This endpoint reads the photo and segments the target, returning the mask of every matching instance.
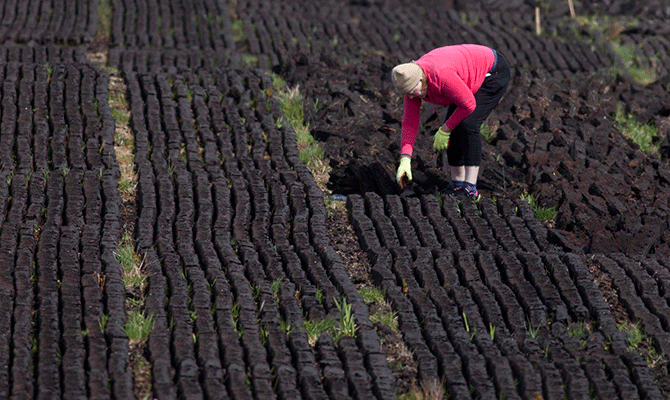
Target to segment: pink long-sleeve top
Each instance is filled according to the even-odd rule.
[[[492,49],[483,45],[465,44],[441,47],[433,50],[420,57],[416,62],[423,70],[427,81],[427,94],[423,100],[438,105],[445,105],[455,104],[457,107],[445,124],[453,130],[459,123],[473,112],[476,106],[474,94],[481,86],[487,74],[491,69],[496,59]],[[411,156],[418,131],[422,98],[411,98],[405,94],[401,139],[401,154],[406,154]]]

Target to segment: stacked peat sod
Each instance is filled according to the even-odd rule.
[[[282,116],[273,99],[266,96],[272,89],[272,78],[264,71],[214,71],[176,75],[127,73],[135,140],[138,179],[138,213],[136,236],[138,251],[146,255],[150,276],[147,309],[156,319],[149,341],[154,387],[157,398],[195,397],[218,398],[322,398],[327,395],[337,398],[389,398],[393,396],[393,379],[367,315],[367,309],[347,275],[344,263],[328,243],[322,194],[306,166],[299,160],[294,131],[286,127],[278,128],[274,122]],[[310,345],[304,326],[305,320],[340,319],[337,303],[343,296],[351,305],[358,325],[357,338],[342,338],[337,344],[329,334],[321,336],[316,347]]]
[[[580,251],[601,252],[612,248],[630,255],[670,254],[668,163],[642,153],[635,145],[621,136],[613,121],[618,105],[624,105],[623,112],[635,115],[641,123],[652,122],[659,130],[658,144],[661,160],[667,160],[670,149],[670,102],[668,74],[659,69],[657,82],[645,87],[634,83],[627,76],[611,77],[610,66],[623,64],[611,48],[590,46],[578,41],[564,41],[532,33],[518,13],[478,13],[476,29],[462,21],[457,13],[438,10],[423,16],[420,8],[407,7],[391,11],[381,6],[352,8],[339,11],[322,24],[315,18],[306,30],[315,33],[310,43],[320,42],[318,26],[327,26],[332,21],[370,21],[378,12],[389,16],[387,24],[358,24],[351,22],[338,32],[355,32],[361,50],[353,55],[344,50],[342,57],[327,56],[313,51],[292,57],[280,69],[291,83],[298,83],[315,105],[313,129],[315,136],[323,141],[328,156],[335,161],[331,179],[332,188],[342,194],[372,191],[382,194],[397,193],[393,168],[397,157],[402,100],[394,94],[388,78],[389,70],[396,62],[417,57],[422,48],[428,49],[446,43],[478,42],[494,47],[510,61],[514,75],[507,95],[488,121],[488,125],[496,128],[493,140],[485,145],[482,188],[496,195],[518,194],[525,189],[537,194],[539,202],[559,208],[558,227],[569,240],[556,236],[569,248]],[[446,161],[431,152],[432,135],[419,134],[414,160],[416,191],[430,193],[446,185]],[[424,107],[422,131],[433,132],[442,120],[433,107]],[[549,28],[565,30],[572,22],[569,18],[561,23],[554,21]],[[441,30],[437,26],[445,21],[457,29]],[[435,29],[414,29],[422,24]]]
[[[617,321],[596,284],[589,265],[579,256],[563,252],[547,241],[548,230],[534,218],[528,204],[523,201],[499,200],[496,204],[485,198],[476,203],[444,197],[439,201],[430,194],[419,198],[388,195],[384,198],[372,192],[347,196],[350,218],[364,249],[373,261],[372,276],[376,284],[384,289],[399,318],[399,325],[406,342],[418,361],[420,380],[442,380],[451,396],[458,398],[537,398],[580,398],[591,393],[598,398],[662,398],[642,357],[628,349],[626,336],[618,330]],[[659,265],[657,260],[647,260],[642,268],[632,259],[620,254],[607,256],[600,254],[593,262],[608,272],[627,312],[641,322],[661,352],[669,345],[664,327],[669,313],[664,292],[659,293],[656,271],[667,271],[668,265]],[[636,285],[645,287],[643,299],[636,296]]]
[[[0,352],[0,397],[13,399],[96,398],[129,398],[133,396],[132,377],[127,367],[129,341],[122,329],[126,318],[121,270],[113,254],[121,234],[120,203],[116,180],[120,174],[113,148],[114,120],[107,102],[109,77],[103,70],[85,63],[85,48],[72,46],[90,41],[98,29],[98,1],[5,1],[0,6],[0,84],[2,94],[0,137],[0,173],[7,184],[1,188],[2,286],[0,304],[5,308],[0,329],[3,343]],[[110,322],[106,330],[103,321]]]
[[[24,1],[8,0],[0,4],[0,42],[52,44],[56,43],[74,45],[90,42],[98,30],[98,0],[68,0],[55,2],[40,0],[28,0]]]
[[[231,12],[235,11],[234,5],[219,1],[147,1],[143,2],[112,0],[112,46],[109,52],[108,64],[114,66],[141,73],[151,73],[166,72],[173,74],[187,70],[196,70],[202,68],[210,71],[218,67],[240,67],[242,53],[237,50],[231,25]]]
[[[301,84],[310,99],[319,99],[315,128],[326,141],[334,139],[329,155],[348,161],[341,179],[348,185],[350,217],[362,246],[374,262],[373,275],[399,314],[404,339],[417,358],[421,379],[445,379],[451,396],[494,398],[501,395],[534,398],[538,393],[546,398],[582,397],[595,392],[597,397],[661,397],[661,392],[641,357],[628,349],[626,339],[617,329],[618,318],[605,302],[591,272],[610,274],[626,315],[643,326],[660,353],[667,347],[667,265],[668,173],[666,164],[641,153],[637,147],[622,138],[610,120],[618,101],[630,105],[643,120],[654,119],[658,126],[665,124],[668,97],[663,81],[646,88],[599,73],[620,61],[610,49],[596,50],[588,45],[535,36],[518,14],[479,13],[475,30],[447,11],[426,13],[409,6],[390,12],[389,24],[368,22],[389,11],[383,6],[331,10],[341,48],[348,49],[346,37],[354,38],[358,51],[326,56],[307,45],[306,52],[296,51],[281,68],[290,82]],[[430,193],[418,198],[394,196],[392,170],[382,167],[396,158],[384,152],[397,150],[399,114],[397,104],[384,99],[392,93],[387,77],[397,55],[412,54],[446,43],[477,42],[496,47],[513,62],[515,76],[511,92],[492,118],[500,128],[495,149],[486,145],[488,153],[501,155],[500,161],[487,157],[483,187],[501,195],[512,178],[539,195],[543,202],[558,205],[561,231],[544,229],[525,202],[508,201],[453,204],[448,198],[441,207]],[[419,137],[418,167],[428,176],[439,177],[439,172],[428,170],[437,160],[429,152],[431,136]],[[319,26],[329,26],[315,17],[302,24],[302,32],[312,32],[311,43],[318,42]],[[592,263],[563,250],[602,252]],[[368,129],[388,134],[387,140],[365,140]],[[394,25],[412,32],[404,48],[403,36],[391,33]],[[446,19],[462,29],[438,29]],[[363,61],[352,66],[337,63],[336,59]],[[635,259],[643,261],[647,269],[635,272]],[[430,109],[422,118],[431,121]],[[573,233],[569,241],[562,233]]]
[[[240,69],[243,52],[233,42],[228,8],[210,11],[208,2],[182,5],[186,13],[169,16],[170,7],[156,7],[162,21],[174,21],[168,35],[152,39],[159,48],[145,47],[142,16],[156,15],[118,7],[114,18],[124,19],[123,35],[116,36],[126,48],[111,49],[110,60],[123,70],[128,86],[135,140],[138,192],[136,239],[138,251],[145,255],[150,272],[147,307],[156,322],[148,341],[154,392],[158,398],[326,398],[393,398],[394,392],[393,376],[380,349],[380,340],[369,319],[365,304],[346,273],[346,266],[328,242],[322,192],[298,155],[295,134],[290,127],[275,125],[282,116],[274,96],[269,67],[259,56],[260,70]],[[322,335],[316,344],[310,344],[305,328],[305,320],[340,319],[337,303],[344,299],[350,304],[358,326],[356,338],[345,337],[336,342],[330,333]],[[254,37],[247,4],[239,4],[235,10],[250,38]],[[198,35],[192,29],[211,29],[210,34]],[[207,19],[205,11],[216,13],[219,17]],[[139,19],[130,23],[126,16],[135,16]],[[203,24],[192,25],[194,18]]]
[[[2,192],[2,262],[3,274],[2,304],[7,310],[1,329],[5,343],[1,354],[2,376],[0,390],[3,398],[106,398],[113,392],[119,398],[133,395],[132,378],[127,367],[128,339],[121,329],[125,321],[125,296],[120,267],[112,254],[120,237],[120,202],[116,180],[119,175],[113,148],[114,121],[107,103],[108,75],[100,69],[76,62],[82,60],[77,51],[55,47],[24,47],[12,45],[1,48],[0,83],[2,89],[1,160],[3,181],[8,183]],[[109,323],[106,330],[101,323],[107,316]]]
[[[388,137],[357,151],[367,155],[354,160],[358,190],[348,200],[351,221],[373,264],[373,276],[397,312],[403,337],[419,363],[419,379],[444,381],[451,398],[587,398],[660,398],[661,393],[642,357],[628,350],[625,336],[617,330],[617,320],[594,282],[594,273],[608,278],[629,318],[639,321],[658,351],[668,352],[668,258],[641,258],[662,252],[670,239],[657,221],[667,220],[667,173],[662,162],[653,162],[611,131],[601,117],[611,112],[591,109],[597,100],[613,105],[609,91],[649,112],[661,124],[666,108],[662,84],[645,88],[589,75],[619,62],[611,51],[534,35],[524,15],[526,2],[487,2],[477,27],[450,8],[428,1],[303,3],[284,1],[114,1],[111,65],[123,71],[129,93],[138,172],[136,242],[150,276],[146,306],[155,324],[148,343],[154,398],[334,398],[395,398],[393,379],[365,304],[347,275],[346,266],[328,242],[323,194],[298,156],[294,130],[274,123],[282,116],[272,95],[271,69],[282,72],[292,86],[300,83],[308,99],[319,99],[315,113],[322,132],[379,130]],[[107,101],[107,73],[83,63],[81,48],[8,45],[0,48],[2,119],[0,142],[2,214],[0,301],[13,311],[0,318],[0,398],[132,398],[121,269],[113,254],[121,235],[118,172],[113,147],[114,124]],[[580,246],[535,220],[527,203],[515,200],[482,201],[475,205],[427,195],[398,196],[393,188],[392,167],[397,154],[399,108],[387,78],[391,66],[442,44],[477,42],[498,48],[515,64],[515,90],[492,118],[500,126],[498,140],[502,165],[489,158],[484,169],[491,193],[502,190],[508,177],[519,178],[546,199],[560,193],[561,229],[585,233],[595,222],[619,228],[623,217],[640,223],[624,231],[645,245],[635,254],[600,253],[588,262],[563,250]],[[2,11],[3,40],[75,44],[89,39],[98,22],[91,1],[58,3],[47,19],[47,2],[6,2]],[[310,344],[303,323],[339,316],[335,301],[343,297],[351,304],[358,328],[355,338],[322,335],[315,345]],[[622,194],[579,173],[587,167],[609,178],[619,188],[632,181],[635,202],[620,204]],[[428,166],[439,162],[426,152],[430,136],[418,138],[418,171],[438,182],[445,177]],[[573,76],[582,85],[560,88],[558,81]],[[566,108],[556,113],[543,109],[553,101]],[[591,251],[610,237],[582,244]],[[570,160],[552,158],[558,153],[570,155]],[[346,139],[337,154],[347,155]]]

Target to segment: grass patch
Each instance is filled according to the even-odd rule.
[[[99,323],[100,332],[105,333],[106,328],[108,320],[109,320],[109,315],[107,314],[102,314]]]
[[[526,324],[526,330],[527,336],[531,338],[532,339],[536,339],[539,331],[540,326],[536,327],[533,327],[531,322],[527,317]]]
[[[342,215],[343,212],[346,213],[346,201],[337,201],[329,197],[324,197],[324,205],[329,216],[333,216]]]
[[[427,380],[418,385],[413,382],[411,391],[398,397],[401,400],[441,400],[449,397],[444,388],[443,384],[437,380]]]
[[[147,340],[153,328],[153,316],[147,315],[145,311],[134,310],[128,314],[124,330],[130,341],[131,342],[143,342]]]
[[[334,342],[336,345],[343,336],[349,336],[354,337],[358,328],[355,323],[350,304],[347,303],[346,298],[343,298],[341,303],[335,299],[335,303],[340,315],[340,320],[339,325],[332,317],[327,317],[322,320],[304,320],[303,325],[308,337],[309,344],[313,347],[322,333],[329,332],[333,335]]]
[[[464,327],[466,330],[470,335],[470,341],[471,341],[475,338],[477,331],[476,333],[476,329],[470,329],[470,327],[465,312],[462,313],[462,314],[464,325]]]
[[[244,29],[244,23],[241,19],[237,19],[237,20],[232,21],[231,25],[232,31],[233,40],[234,42],[238,42],[246,40],[246,33]]]
[[[134,136],[130,126],[130,112],[129,105],[126,95],[126,86],[118,70],[114,69],[109,71],[110,75],[109,93],[108,99],[112,115],[115,120],[116,126],[114,137],[114,147],[121,174],[118,180],[119,189],[123,202],[129,204],[134,202],[136,194],[135,191],[138,179],[134,161]]]
[[[292,326],[289,324],[282,318],[281,320],[280,318],[280,327],[281,329],[285,334],[287,338],[289,337],[292,331]]]
[[[120,179],[118,183],[119,185],[119,190],[121,193],[125,193],[132,192],[134,191],[137,183],[136,183],[135,179],[131,178],[123,178],[125,179]]]
[[[134,251],[134,244],[130,232],[124,233],[118,248],[115,253],[115,257],[124,270],[123,280],[127,291],[131,292],[139,288],[139,292],[143,292],[147,283],[147,277],[142,268],[142,257]]]
[[[373,304],[377,306],[371,309],[370,318],[371,322],[378,323],[390,326],[394,332],[398,332],[398,323],[397,312],[392,310],[385,298],[386,294],[384,290],[376,287],[366,287],[359,289],[359,292],[363,298],[364,302],[369,306]]]
[[[485,139],[487,143],[491,144],[495,136],[495,133],[493,129],[488,124],[484,123],[485,124],[482,124],[480,128],[480,132]]]
[[[634,323],[629,322],[625,322],[617,325],[618,330],[627,334],[627,338],[629,345],[629,349],[632,351],[639,351],[640,346],[644,344],[651,344],[651,340],[646,334],[642,328],[640,322]]]
[[[646,333],[640,323],[641,322],[634,323],[627,321],[617,323],[617,327],[619,331],[626,333],[630,350],[641,354],[644,358],[648,366],[653,369],[662,369],[667,375],[667,364],[668,360],[666,355],[657,351],[653,344],[651,337]]]
[[[574,323],[568,325],[568,329],[567,331],[569,336],[574,337],[581,337],[585,335],[589,335],[591,331],[591,327],[589,323],[580,321],[581,322]]]
[[[447,196],[447,194],[444,194],[440,191],[438,191],[435,195],[436,198],[438,202],[439,208],[441,209],[443,205],[444,201],[444,200],[443,196]]]
[[[330,317],[327,317],[322,320],[317,321],[311,320],[305,320],[303,325],[308,336],[309,344],[313,347],[315,346],[316,342],[322,333],[327,332],[336,333],[336,323],[334,319]]]
[[[556,217],[557,212],[555,207],[544,207],[539,205],[534,195],[525,192],[520,195],[520,199],[526,201],[531,207],[536,218],[542,221],[554,221]]]
[[[626,113],[622,104],[617,105],[615,117],[615,124],[624,136],[630,139],[639,146],[642,151],[652,154],[658,154],[658,146],[656,143],[658,136],[658,130],[653,124],[642,124],[635,119],[632,114]]]
[[[336,299],[335,302],[336,306],[340,314],[340,323],[339,334],[337,337],[337,341],[342,336],[349,336],[354,337],[357,329],[351,308],[351,304],[348,304],[345,298],[342,298],[342,303],[339,303]]]
[[[98,11],[99,24],[97,34],[96,34],[99,39],[106,40],[111,40],[111,27],[112,13],[111,0],[98,0]]]
[[[109,99],[110,105],[115,105],[111,107],[111,113],[116,123],[122,125],[127,126],[130,121],[130,112],[125,94],[118,91],[110,92]]]
[[[283,277],[280,277],[276,279],[271,283],[271,290],[274,292],[272,293],[277,293],[279,290],[283,281]]]
[[[310,133],[310,129],[305,117],[304,102],[304,98],[297,85],[293,88],[289,88],[286,83],[280,76],[273,74],[273,86],[275,90],[271,94],[275,95],[279,105],[284,115],[276,124],[279,128],[286,122],[292,127],[296,134],[296,140],[300,159],[313,172],[315,179],[321,188],[325,191],[325,183],[328,179],[330,169],[324,155],[323,149]],[[314,102],[312,107],[316,107],[318,103]]]
[[[154,325],[153,315],[147,315],[145,307],[145,294],[148,278],[143,267],[142,257],[134,251],[134,242],[132,236],[134,229],[134,221],[130,217],[123,227],[124,232],[115,253],[118,262],[123,268],[123,279],[126,292],[126,322],[123,329],[130,341],[128,361],[133,377],[135,398],[146,399],[151,398],[152,388],[152,370],[147,367],[150,363],[145,356],[147,341]],[[131,116],[125,83],[119,68],[105,66],[105,70],[109,73],[108,101],[111,114],[115,121],[114,148],[120,171],[120,175],[117,182],[123,208],[122,213],[133,216],[138,176],[135,167],[135,148],[134,136],[130,127]],[[106,32],[109,38],[111,27],[104,28],[105,20],[110,26],[111,20],[111,12],[110,0],[100,0],[98,12],[110,13],[106,19],[100,14],[101,25],[98,35],[101,35],[101,31]],[[101,281],[101,287],[104,287],[104,276]],[[106,326],[106,320],[101,322]]]
[[[323,160],[324,156],[324,152],[321,146],[310,144],[305,147],[300,153],[299,157],[302,162],[314,167],[315,161],[312,160]]]
[[[611,43],[613,49],[621,58],[626,69],[634,80],[644,85],[647,85],[654,82],[658,79],[658,75],[655,66],[658,62],[658,60],[654,58],[650,59],[650,67],[646,68],[642,68],[639,64],[637,57],[635,53],[636,47],[631,44],[622,44],[615,42]]]
[[[114,254],[116,259],[123,268],[123,280],[126,293],[125,305],[127,317],[123,330],[128,337],[130,346],[129,360],[135,382],[134,392],[137,398],[149,398],[151,393],[151,370],[146,368],[149,363],[144,356],[144,351],[149,336],[154,326],[153,316],[146,313],[145,306],[145,292],[148,282],[148,277],[144,270],[142,257],[134,249],[134,243],[131,232],[127,227]],[[102,331],[108,322],[104,314],[101,323]]]
[[[596,31],[602,33],[605,40],[612,42],[618,40],[622,32],[629,27],[634,26],[636,22],[632,20],[628,21],[623,18],[610,18],[610,16],[584,15],[576,15],[575,19],[580,26],[592,31]],[[589,39],[594,40],[594,37],[590,35]]]
[[[375,312],[370,315],[371,322],[383,324],[391,327],[394,332],[398,332],[399,328],[398,327],[398,322],[397,311],[380,310]]]
[[[605,42],[599,44],[604,45],[609,44],[614,52],[620,57],[626,72],[636,81],[644,85],[655,82],[658,78],[657,66],[660,62],[657,56],[648,57],[649,67],[642,68],[638,55],[636,55],[637,46],[632,44],[623,44],[620,36],[625,30],[639,25],[639,20],[633,18],[627,17],[593,16],[581,15],[575,17],[580,26],[592,31],[600,32]],[[578,34],[579,37],[589,43],[594,43],[594,36],[585,37],[583,34]],[[623,72],[618,68],[614,68],[614,71]]]
[[[258,67],[258,56],[246,53],[243,53],[241,57],[242,66],[246,68],[253,68]]]
[[[385,290],[375,287],[366,287],[359,289],[359,292],[363,298],[364,302],[367,304],[375,303],[381,305],[385,303]]]

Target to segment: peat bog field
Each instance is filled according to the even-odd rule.
[[[567,399],[668,399],[670,395],[670,87],[670,2],[578,1],[568,2],[425,0],[330,0],[308,3],[292,0],[8,0],[0,4],[0,306],[0,398],[14,399]],[[403,107],[390,82],[390,69],[441,45],[479,43],[493,47],[509,60],[513,72],[509,90],[486,124],[479,201],[462,201],[437,194],[449,182],[444,158],[432,152],[432,133],[442,121],[444,110],[424,106],[413,162],[415,181],[403,192],[394,184]],[[317,173],[281,103],[287,92],[300,93],[303,125],[324,154],[329,173]],[[655,129],[649,144],[643,147],[625,135],[633,125]],[[539,218],[540,209],[556,211],[552,218]]]

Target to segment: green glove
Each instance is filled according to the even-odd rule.
[[[397,172],[396,178],[399,185],[404,189],[405,182],[403,182],[403,176],[406,176],[408,181],[412,181],[411,162],[411,158],[408,156],[401,156],[400,163]]]
[[[445,150],[448,148],[450,135],[450,130],[444,131],[441,126],[436,133],[434,137],[433,149],[437,152]]]

